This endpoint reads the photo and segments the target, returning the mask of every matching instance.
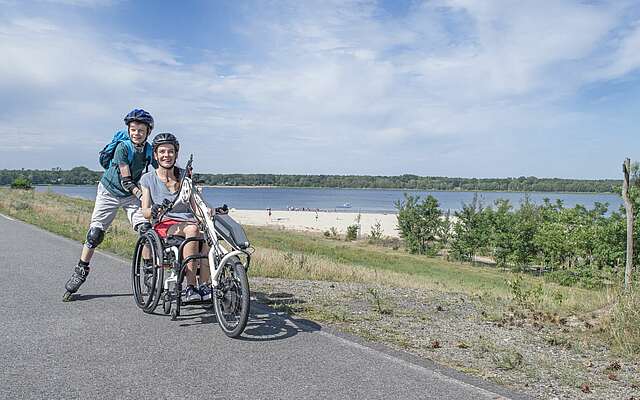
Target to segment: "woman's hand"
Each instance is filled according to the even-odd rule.
[[[153,204],[151,208],[150,214],[153,219],[158,219],[158,217],[161,211],[163,211],[163,209],[162,205],[157,204]]]

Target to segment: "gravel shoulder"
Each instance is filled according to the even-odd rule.
[[[508,303],[488,306],[481,299],[462,294],[450,294],[424,289],[414,289],[319,281],[301,281],[253,277],[250,282],[258,300],[272,308],[329,325],[335,329],[412,354],[541,399],[640,399],[640,360],[625,360],[611,356],[606,346],[598,340],[598,320],[590,316],[568,320],[557,316],[514,309]]]

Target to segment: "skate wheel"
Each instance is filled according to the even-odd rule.
[[[68,291],[63,295],[63,302],[69,302],[73,300],[73,293],[72,293]]]

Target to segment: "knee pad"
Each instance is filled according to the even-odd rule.
[[[141,236],[151,229],[152,229],[152,225],[150,223],[146,222],[136,225],[135,229],[139,234]]]
[[[104,232],[101,228],[97,227],[90,227],[89,232],[88,230],[85,246],[91,249],[98,247],[102,242],[104,238]]]

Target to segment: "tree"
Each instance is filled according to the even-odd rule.
[[[471,261],[480,248],[486,248],[490,245],[491,231],[491,223],[492,213],[491,209],[485,209],[476,194],[470,204],[464,203],[462,209],[454,213],[457,219],[454,225],[454,238],[451,246],[453,255],[456,258],[465,261]]]
[[[629,194],[629,178],[631,170],[631,163],[629,158],[626,158],[623,164],[623,172],[624,178],[623,182],[622,195],[626,212],[627,220],[626,254],[626,262],[624,280],[624,289],[629,291],[631,284],[631,276],[633,268],[633,262],[634,240],[633,234],[634,216],[633,206]]]
[[[491,226],[492,224],[491,234],[491,238],[493,246],[493,252],[497,265],[501,267],[505,267],[509,260],[513,258],[515,235],[515,229],[514,214],[511,210],[512,207],[508,200],[500,199],[495,202],[496,211],[492,214]]]
[[[398,210],[398,227],[400,234],[406,241],[407,248],[411,253],[424,254],[430,250],[430,244],[436,241],[442,222],[441,220],[442,212],[439,208],[438,202],[433,196],[429,195],[420,203],[420,196],[413,196],[405,193],[405,201],[396,201],[395,206]]]
[[[537,254],[537,249],[534,240],[540,221],[539,214],[537,207],[530,201],[528,197],[525,197],[515,215],[515,230],[516,232],[514,244],[514,260],[517,266],[522,268],[529,265]]]

